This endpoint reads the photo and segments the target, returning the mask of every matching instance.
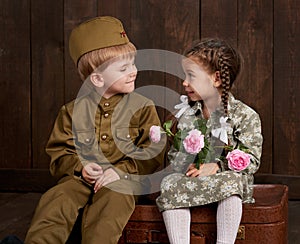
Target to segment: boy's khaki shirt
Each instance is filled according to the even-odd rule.
[[[82,168],[87,164],[91,162],[95,162],[101,165],[105,169],[109,167],[114,167],[122,179],[131,179],[129,174],[140,175],[152,174],[164,162],[164,156],[165,146],[164,140],[157,144],[151,143],[149,137],[149,130],[152,125],[160,125],[160,121],[154,105],[152,101],[134,92],[129,94],[124,94],[116,95],[108,99],[101,98],[93,89],[79,98],[63,106],[60,111],[55,122],[54,127],[45,150],[51,158],[50,169],[51,174],[59,179],[65,176],[77,176],[81,175]]]

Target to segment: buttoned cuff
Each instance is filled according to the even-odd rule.
[[[131,180],[131,175],[130,174],[119,169],[115,167],[113,169],[116,171],[120,178],[120,179]]]

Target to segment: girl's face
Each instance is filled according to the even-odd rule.
[[[135,60],[133,56],[132,58],[128,58],[120,59],[117,60],[111,64],[101,73],[104,84],[103,88],[104,92],[103,97],[108,98],[114,95],[121,93],[128,93],[132,92],[135,88],[135,82],[137,74],[137,69],[134,62]]]
[[[218,91],[218,87],[220,87],[220,81],[217,77],[217,73],[209,74],[202,66],[197,63],[191,58],[185,58],[182,62],[183,69],[185,74],[185,79],[183,85],[187,94],[192,101],[196,101],[203,100],[204,102],[208,102],[216,104],[220,101],[220,96]]]

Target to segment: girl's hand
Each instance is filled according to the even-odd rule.
[[[86,181],[91,184],[94,184],[99,177],[103,174],[103,170],[101,166],[95,163],[88,163],[82,170],[82,175],[85,181]]]
[[[191,164],[188,168],[187,173],[186,171],[186,176],[193,177],[209,176],[210,175],[216,174],[219,169],[219,167],[217,163],[204,163],[206,164],[201,164],[199,169],[198,170],[195,166],[195,164]]]
[[[94,192],[96,193],[101,187],[106,185],[110,183],[120,179],[120,177],[113,168],[108,168],[108,169],[104,171],[104,172],[97,180],[94,187]]]

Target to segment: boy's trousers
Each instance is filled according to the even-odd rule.
[[[62,182],[47,191],[41,198],[37,207],[25,240],[25,244],[65,244],[71,232],[79,213],[79,209],[84,208],[82,223],[82,244],[88,244],[102,243],[105,244],[117,244],[124,228],[135,208],[135,196],[128,194],[124,194],[102,187],[96,194],[92,195],[92,188],[80,179],[69,177],[65,177]]]

